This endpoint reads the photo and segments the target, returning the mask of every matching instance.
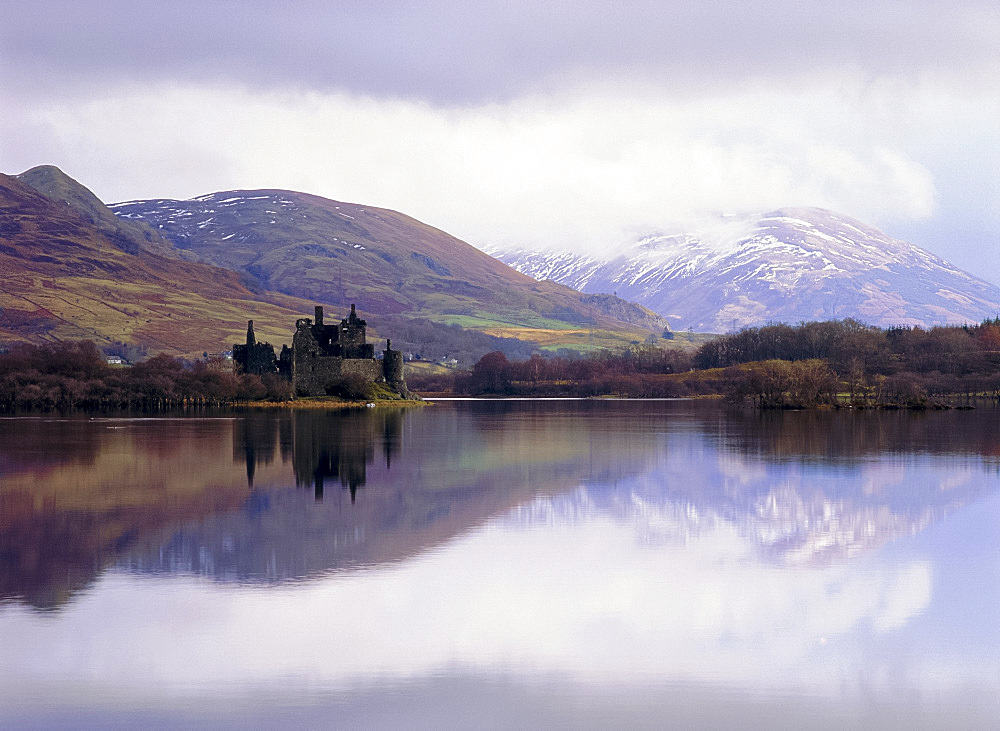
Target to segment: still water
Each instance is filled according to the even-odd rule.
[[[544,726],[995,727],[1000,721],[1000,416],[995,409],[937,413],[752,412],[686,401],[456,402],[409,410],[239,412],[170,418],[0,418],[0,726]]]

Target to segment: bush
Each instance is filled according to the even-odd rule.
[[[330,384],[327,388],[327,395],[338,397],[351,400],[371,400],[371,395],[370,382],[365,378],[358,374],[349,374],[344,376],[336,382]]]
[[[260,376],[253,374],[244,374],[239,376],[238,384],[235,395],[237,400],[245,400],[250,401],[263,399],[267,390]]]
[[[282,402],[292,400],[294,396],[292,385],[289,380],[277,374],[266,374],[261,379],[265,389],[264,398],[270,401]]]
[[[758,408],[803,408],[835,403],[837,387],[836,377],[824,361],[816,359],[795,362],[776,360],[763,361],[747,368],[731,367],[725,371],[726,394],[729,399],[735,401],[751,400]]]

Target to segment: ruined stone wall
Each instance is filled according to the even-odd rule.
[[[376,361],[372,359],[343,359],[341,371],[342,376],[355,375],[361,376],[370,382],[377,382],[382,380],[382,370],[380,364]]]
[[[312,332],[312,323],[307,317],[297,321],[297,327],[293,339],[293,352],[292,381],[296,396],[325,395],[325,385],[333,378],[339,378],[339,359],[321,357],[321,350]],[[331,363],[337,363],[337,372],[330,372]]]
[[[342,328],[339,337],[339,352],[344,358],[357,359],[374,358],[374,345],[365,343],[365,332],[364,328],[358,329],[353,329],[349,328]]]
[[[337,383],[347,376],[359,376],[370,382],[378,382],[382,380],[382,371],[380,363],[374,360],[362,359],[343,359],[338,357],[310,356],[303,358],[296,357],[293,383],[298,396],[318,396],[327,395],[329,386]]]
[[[366,342],[366,322],[358,317],[353,304],[349,317],[342,321],[339,328],[323,324],[323,311],[321,306],[316,307],[316,320],[301,318],[297,321],[291,349],[283,346],[279,365],[276,361],[272,346],[265,344],[270,354],[267,360],[269,372],[279,371],[290,378],[296,396],[321,396],[329,394],[332,386],[338,385],[346,378],[359,377],[370,383],[387,382],[404,397],[409,397],[403,377],[402,353],[386,348],[383,362],[374,359],[374,345]],[[248,345],[234,347],[234,351],[247,360],[257,346],[254,342],[251,320],[248,324]]]
[[[383,376],[381,364],[373,359],[348,359],[323,355],[323,349],[314,336],[314,329],[309,319],[302,319],[293,338],[292,379],[295,392],[297,396],[318,396],[327,395],[329,385],[337,383],[347,376],[357,375],[370,382],[380,382]]]
[[[269,343],[257,343],[254,330],[253,320],[248,320],[246,340],[245,344],[233,344],[232,350],[236,373],[262,375],[276,372],[276,361],[274,349]]]
[[[233,345],[233,358],[239,373],[252,374],[261,376],[272,373],[277,372],[277,363],[273,346],[266,342],[246,345]]]

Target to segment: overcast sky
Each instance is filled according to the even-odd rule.
[[[812,205],[835,209],[915,242],[992,281],[1000,282],[1000,11],[995,0],[979,2],[806,2],[799,0],[724,2],[471,2],[336,2],[0,0],[0,172],[17,173],[38,164],[56,164],[108,202],[149,197],[187,197],[236,188],[283,187],[403,211],[482,247],[493,245],[612,247],[643,233],[672,228],[708,213]]]

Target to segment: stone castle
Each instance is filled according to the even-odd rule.
[[[260,375],[277,373],[291,381],[296,396],[321,396],[331,394],[347,380],[361,380],[371,383],[385,383],[405,399],[410,397],[404,380],[402,351],[391,350],[391,341],[388,341],[380,361],[375,358],[374,345],[366,342],[366,321],[359,318],[352,303],[350,314],[338,324],[324,324],[323,306],[315,306],[315,318],[301,318],[297,320],[291,348],[284,344],[277,358],[272,344],[256,342],[252,320],[248,321],[246,343],[233,345],[233,359],[239,372]]]

